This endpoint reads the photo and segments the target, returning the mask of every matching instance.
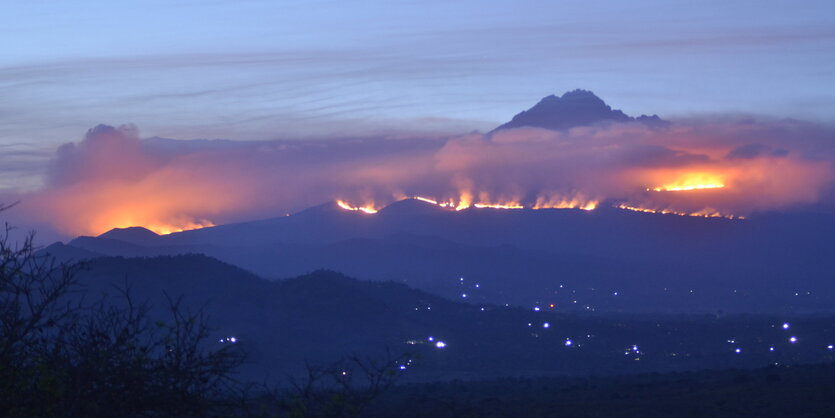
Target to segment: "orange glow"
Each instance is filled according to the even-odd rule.
[[[599,201],[585,198],[581,196],[576,196],[569,198],[551,195],[547,198],[544,196],[539,196],[536,201],[532,209],[579,209],[588,211],[596,209],[599,204]]]
[[[681,216],[687,216],[711,218],[742,219],[746,217],[729,214],[724,214],[710,208],[706,208],[696,212],[689,213],[676,211],[669,209],[655,209],[632,206],[624,204],[619,204],[616,208],[627,210],[646,213],[661,214],[669,214]]]
[[[665,191],[684,191],[710,189],[717,189],[726,187],[722,176],[714,173],[696,172],[694,173],[686,173],[675,180],[657,187],[647,188],[648,191],[654,191],[658,192]]]
[[[505,209],[523,209],[524,206],[514,202],[512,203],[499,204],[481,203],[477,203],[472,206],[479,208]]]
[[[355,211],[359,211],[368,214],[373,214],[378,212],[373,203],[371,204],[367,204],[363,206],[356,207],[349,204],[342,200],[336,200],[337,205],[342,208],[346,210]]]
[[[160,235],[165,235],[177,232],[182,232],[188,230],[200,229],[203,228],[216,226],[211,222],[206,221],[202,222],[188,222],[184,224],[178,225],[155,224],[147,225],[142,225],[147,229],[152,231]],[[118,226],[118,228],[123,228],[128,226]]]
[[[413,199],[421,201],[435,205],[440,205],[438,201],[431,199],[419,196],[414,196]]]
[[[471,206],[472,202],[472,195],[470,192],[464,191],[466,192],[462,192],[457,205],[455,208],[457,212],[458,211],[469,208]]]
[[[502,209],[507,210],[516,209],[579,209],[588,211],[593,210],[599,205],[599,201],[578,196],[569,198],[551,196],[550,198],[538,197],[534,206],[528,206],[517,200],[492,200],[487,193],[480,193],[478,203],[472,203],[472,194],[468,192],[462,192],[461,197],[441,200],[430,197],[420,196],[402,197],[405,195],[399,195],[399,200],[412,199],[435,205],[442,208],[459,211],[473,207],[481,209]],[[371,214],[376,213],[379,209],[373,204],[362,206],[355,206],[343,200],[337,200],[336,203],[345,210],[360,211]]]

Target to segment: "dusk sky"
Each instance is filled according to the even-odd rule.
[[[365,1],[353,3],[322,1],[153,1],[116,3],[103,1],[51,2],[9,1],[2,3],[0,81],[0,190],[31,191],[56,186],[56,166],[90,157],[54,155],[59,144],[83,140],[85,131],[99,124],[137,126],[127,137],[146,138],[260,140],[301,140],[391,136],[453,137],[474,131],[487,132],[546,96],[580,88],[591,90],[610,105],[631,115],[658,114],[664,119],[689,123],[677,141],[695,138],[701,143],[667,151],[682,152],[719,164],[717,155],[762,139],[770,149],[790,150],[789,157],[803,159],[824,147],[824,159],[832,155],[831,136],[835,98],[835,6],[831,1],[738,1],[530,2]],[[831,160],[798,176],[809,193],[775,204],[752,205],[746,211],[812,203],[830,186]],[[717,122],[752,115],[761,120],[791,118],[816,124],[798,128],[804,138],[778,137],[785,128],[763,125],[734,137],[735,127],[715,126]],[[633,145],[669,146],[669,139],[639,133]],[[139,158],[152,172],[171,160],[145,156]],[[243,182],[249,185],[284,171],[271,167]],[[300,208],[296,204],[270,202],[269,210]],[[593,190],[611,198],[612,180]],[[406,189],[402,184],[384,189],[391,196]],[[434,161],[451,152],[440,143]],[[720,151],[706,152],[703,143],[720,144]],[[710,129],[695,127],[705,117],[712,121]],[[72,152],[84,155],[94,139]],[[369,161],[388,156],[369,151]],[[620,138],[609,131],[597,137]],[[399,152],[415,155],[405,144]],[[322,195],[306,197],[313,204]],[[349,164],[364,167],[359,158]]]
[[[248,139],[298,138],[349,131],[363,133],[378,130],[487,131],[545,95],[581,88],[591,90],[628,114],[655,113],[668,118],[696,113],[737,112],[826,120],[835,109],[835,4],[829,1],[654,1],[608,2],[363,1],[351,3],[324,1],[127,1],[117,4],[107,1],[42,2],[4,1],[0,15],[2,29],[0,143],[53,144],[78,139],[83,131],[99,123],[136,123],[146,136]]]
[[[752,417],[833,416],[835,379],[835,0],[71,0],[0,0],[0,416],[99,416],[524,417],[625,416]]]

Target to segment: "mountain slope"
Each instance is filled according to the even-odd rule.
[[[548,96],[542,99],[533,107],[516,115],[508,122],[496,128],[493,132],[505,129],[525,127],[536,127],[553,130],[563,130],[581,126],[589,126],[601,123],[620,123],[636,121],[651,126],[663,126],[668,124],[656,115],[649,116],[643,115],[637,118],[630,117],[617,109],[613,109],[593,93],[589,91],[577,89],[567,92],[560,97],[553,95]]]
[[[643,310],[650,306],[657,310],[714,311],[780,311],[832,309],[835,284],[826,273],[835,269],[835,243],[830,238],[835,232],[835,218],[828,216],[794,215],[759,215],[743,221],[639,213],[603,207],[591,212],[565,209],[528,210],[469,209],[461,211],[449,210],[413,199],[390,206],[373,215],[343,210],[330,203],[294,215],[153,237],[141,245],[102,237],[80,237],[69,243],[71,247],[102,255],[145,256],[203,253],[270,278],[293,276],[320,268],[337,269],[366,279],[395,280],[449,297],[461,294],[455,281],[460,275],[486,285],[472,296],[495,303],[509,303],[529,306],[545,299],[562,304],[568,296],[552,297],[561,284],[582,295],[576,308],[591,307],[604,310]],[[631,296],[612,299],[613,291]]]
[[[238,268],[201,255],[129,259],[109,257],[94,259],[80,277],[86,291],[73,294],[93,302],[99,295],[110,295],[110,302],[119,300],[120,288],[130,288],[136,302],[148,301],[154,319],[167,320],[163,312],[167,298],[182,298],[185,309],[205,311],[213,328],[209,343],[232,336],[249,356],[241,377],[260,381],[265,375],[274,378],[298,372],[305,361],[326,365],[340,357],[353,354],[382,358],[387,350],[396,355],[407,351],[414,361],[407,373],[407,379],[425,380],[506,375],[581,374],[609,374],[716,367],[756,367],[774,362],[820,361],[831,354],[824,348],[835,335],[830,317],[792,319],[792,329],[804,342],[794,347],[786,342],[784,330],[773,327],[780,320],[767,317],[717,318],[713,316],[631,316],[567,315],[545,307],[541,311],[484,304],[474,305],[449,301],[397,283],[359,281],[331,271],[319,271],[292,279],[277,281],[266,281]],[[729,349],[727,339],[732,336],[749,354],[741,358]],[[638,345],[647,351],[638,363],[622,349]],[[766,348],[770,344],[780,347],[778,352],[770,353]],[[434,344],[439,339],[447,344],[441,349]]]

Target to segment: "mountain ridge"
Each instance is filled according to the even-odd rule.
[[[637,122],[652,127],[661,127],[666,126],[670,123],[663,120],[657,115],[633,117],[627,115],[619,109],[613,109],[591,91],[576,89],[565,93],[561,96],[551,95],[544,97],[532,107],[517,114],[509,121],[495,128],[491,133],[502,130],[526,127],[534,127],[560,131],[582,126],[591,126],[603,123],[620,123]]]

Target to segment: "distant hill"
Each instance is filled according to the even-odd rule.
[[[802,339],[802,344],[789,345],[784,330],[773,327],[785,318],[696,316],[568,315],[545,306],[538,310],[454,302],[397,283],[359,281],[331,271],[318,271],[287,280],[267,281],[237,267],[198,254],[171,257],[135,258],[104,257],[92,260],[80,276],[84,291],[73,294],[92,302],[104,294],[117,301],[123,289],[130,288],[136,302],[148,301],[154,318],[167,320],[161,309],[169,298],[183,297],[184,306],[194,312],[203,308],[213,329],[210,344],[221,344],[220,339],[233,336],[249,357],[242,371],[242,378],[260,380],[267,375],[277,379],[299,371],[305,361],[325,365],[350,353],[382,359],[387,349],[395,354],[409,352],[415,363],[407,372],[407,380],[418,381],[459,378],[479,378],[510,375],[582,375],[684,370],[712,367],[757,367],[776,361],[783,363],[822,361],[832,354],[824,348],[835,338],[832,317],[792,318],[792,331]],[[743,347],[747,356],[734,354],[732,347]],[[768,352],[768,345],[778,346],[778,352]],[[441,349],[434,344],[441,340],[447,345]],[[639,346],[643,353],[635,353],[632,345]],[[727,338],[735,338],[736,345],[730,346]]]
[[[143,227],[129,227],[127,228],[115,228],[99,236],[99,238],[122,241],[128,243],[143,245],[153,245],[156,241],[159,235]]]
[[[49,247],[64,255],[77,248],[72,258],[99,256],[150,256],[195,253],[206,254],[268,278],[290,277],[321,268],[334,269],[365,279],[399,281],[449,298],[468,293],[467,300],[528,306],[538,303],[559,303],[565,310],[716,312],[798,312],[831,311],[835,305],[835,283],[826,272],[835,270],[834,217],[821,215],[759,215],[743,221],[641,213],[602,207],[591,212],[569,209],[525,210],[471,209],[460,211],[448,210],[417,200],[409,200],[392,204],[373,215],[343,210],[331,202],[293,215],[158,236],[140,230],[116,231],[97,237],[78,237],[64,247]],[[461,287],[457,278],[464,276],[468,283],[481,283],[479,289]]]
[[[642,115],[636,118],[628,116],[620,110],[612,108],[590,91],[577,89],[565,93],[561,96],[551,95],[543,98],[531,108],[515,115],[510,121],[496,128],[493,132],[506,129],[525,127],[535,127],[553,130],[564,130],[581,126],[589,126],[602,123],[614,123],[637,122],[643,123],[649,126],[658,127],[669,124],[655,115],[650,116]]]

